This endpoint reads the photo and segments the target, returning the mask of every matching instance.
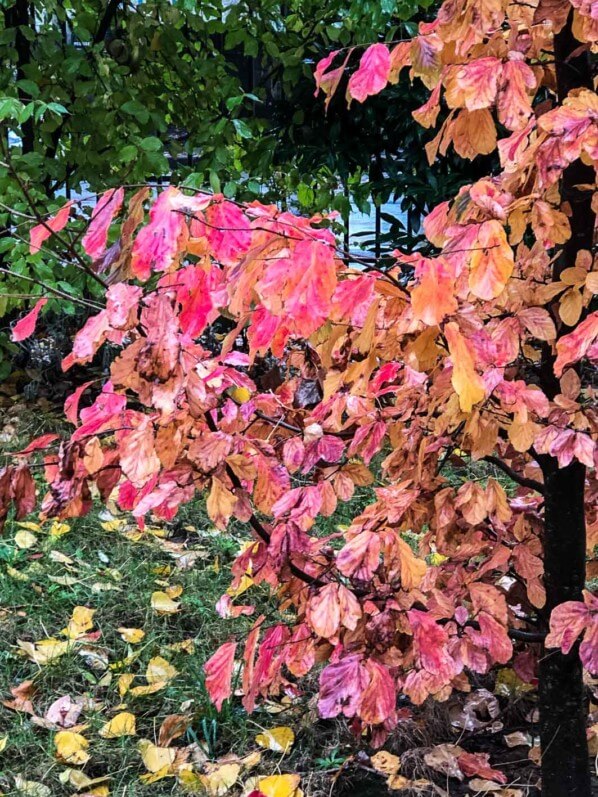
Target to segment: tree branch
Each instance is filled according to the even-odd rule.
[[[534,479],[528,478],[520,474],[500,459],[491,455],[485,456],[484,460],[494,465],[501,470],[513,480],[520,485],[533,490],[543,495],[545,494],[545,489],[542,483]]]

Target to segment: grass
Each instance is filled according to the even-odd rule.
[[[161,723],[168,714],[187,713],[193,717],[184,741],[200,743],[212,757],[230,752],[245,752],[256,732],[242,712],[228,706],[219,716],[207,700],[203,684],[202,665],[220,643],[247,623],[221,620],[213,606],[229,584],[228,568],[239,542],[232,536],[206,534],[207,520],[198,512],[177,528],[175,543],[149,532],[141,536],[125,525],[120,531],[105,531],[98,513],[69,523],[70,530],[61,537],[45,532],[52,524],[45,524],[31,548],[19,548],[18,524],[9,524],[0,546],[0,686],[3,697],[8,697],[10,689],[31,678],[37,691],[34,701],[35,713],[42,717],[50,704],[61,695],[84,696],[95,702],[94,708],[83,713],[91,757],[84,771],[91,777],[111,775],[111,793],[121,795],[172,793],[172,778],[144,787],[138,780],[146,771],[136,747],[139,737],[155,741]],[[60,774],[65,768],[56,761],[53,742],[54,732],[32,722],[28,714],[0,707],[0,737],[8,737],[0,761],[0,789],[11,795],[16,774],[47,785],[55,794],[73,793],[60,782]],[[76,605],[94,609],[93,630],[101,632],[97,639],[77,644],[56,661],[41,666],[20,652],[16,641],[35,642],[48,637],[60,638]],[[178,675],[159,692],[131,699],[118,694],[118,675],[126,671],[140,676],[134,683],[144,683],[143,674],[150,659],[160,655],[178,670]],[[103,739],[96,733],[122,703],[137,717],[137,738]],[[176,614],[160,615],[151,608],[152,593],[171,589],[181,607]],[[140,644],[127,644],[117,630],[120,626],[142,629],[146,634]],[[179,568],[172,554],[183,552],[198,559],[190,569]]]

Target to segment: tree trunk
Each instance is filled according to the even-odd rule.
[[[590,773],[586,732],[587,708],[585,704],[581,662],[577,644],[567,656],[556,650],[545,651],[541,660],[539,673],[540,695],[540,730],[542,753],[542,797],[591,797]],[[561,602],[581,600],[585,576],[586,533],[584,511],[585,467],[578,462],[560,470],[554,457],[541,457],[545,483],[545,518],[544,551],[545,583],[547,595],[546,616]]]
[[[22,28],[29,28],[32,24],[32,8],[28,0],[17,0],[9,8],[4,9],[5,25],[6,29],[15,28],[15,46],[17,57],[15,65],[16,71],[16,80],[20,80],[26,77],[25,68],[30,62],[31,58],[30,42],[22,32]],[[34,130],[33,119],[31,118],[23,123],[21,130],[22,148],[23,154],[32,152],[34,148]],[[27,103],[30,99],[27,94],[19,90],[18,95],[22,102]]]
[[[541,661],[539,673],[542,788],[542,797],[591,797],[590,769],[586,733],[587,708],[585,704],[581,662],[577,644],[566,657],[558,650],[545,650]],[[561,469],[553,457],[542,455],[539,459],[545,482],[544,568],[547,597],[545,616],[547,621],[554,607],[566,601],[581,601],[585,578],[586,536],[584,499],[585,467],[577,462]],[[571,235],[554,267],[554,279],[558,280],[563,269],[574,266],[578,252],[592,249],[595,221],[591,205],[592,192],[578,187],[594,183],[594,170],[578,160],[565,169],[560,188],[563,203],[568,203]],[[578,88],[593,88],[587,51],[571,57],[581,44],[572,35],[572,11],[567,23],[555,39],[555,59],[559,102],[563,102],[571,90]],[[561,391],[553,369],[554,359],[549,351],[545,351],[542,364],[541,385],[550,399]],[[565,325],[561,325],[560,336],[570,331]]]

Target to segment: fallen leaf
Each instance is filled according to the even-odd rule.
[[[145,633],[142,629],[134,628],[120,627],[117,629],[120,634],[122,639],[126,642],[132,644],[136,644],[140,642],[145,637]]]
[[[76,639],[83,635],[93,627],[93,618],[95,610],[85,606],[76,606],[73,611],[71,618],[67,627],[60,632],[70,639]]]
[[[45,720],[66,729],[71,728],[76,724],[82,709],[82,701],[73,700],[69,695],[64,695],[53,702],[47,710],[45,714]]]
[[[8,735],[3,735],[5,736],[0,737],[0,752],[3,752],[6,748],[9,739]]]
[[[67,523],[62,523],[58,521],[54,521],[51,526],[48,532],[50,536],[55,537],[61,537],[70,532],[71,528]]]
[[[370,759],[372,766],[380,773],[387,776],[395,775],[400,770],[401,762],[400,757],[384,751],[380,751],[373,755]]]
[[[99,734],[102,737],[107,739],[118,738],[125,736],[132,736],[136,735],[136,720],[135,715],[129,712],[124,711],[117,714],[100,729]]]
[[[287,753],[293,745],[295,739],[295,735],[291,727],[281,726],[264,731],[264,733],[257,735],[255,741],[262,747],[278,752]]]
[[[149,684],[153,684],[158,682],[163,683],[167,683],[178,675],[178,670],[165,659],[159,656],[150,659],[146,671],[146,678]]]
[[[71,643],[67,641],[58,640],[54,638],[47,638],[34,643],[17,639],[17,645],[32,661],[41,666],[45,665],[56,660],[66,653],[71,647]]]
[[[157,591],[151,594],[151,608],[159,614],[172,614],[177,613],[180,609],[180,604],[172,599],[163,591]]]
[[[163,769],[168,771],[164,774],[168,774],[176,756],[176,752],[174,749],[161,747],[155,745],[150,741],[142,738],[138,743],[137,747],[142,759],[144,765],[150,773],[162,773]]]
[[[18,774],[15,777],[15,788],[19,794],[29,797],[51,797],[51,789],[45,785],[39,782],[26,780],[22,775]]]
[[[505,742],[509,748],[520,746],[532,746],[532,740],[530,735],[519,731],[508,734],[503,737]]]
[[[272,775],[258,780],[257,789],[267,797],[303,797],[303,793],[299,788],[300,776],[295,774],[284,774],[280,775]]]
[[[436,746],[429,752],[424,755],[424,760],[427,765],[434,770],[450,777],[454,777],[461,781],[465,778],[459,766],[456,758],[465,751],[457,745],[449,744],[442,744]]]
[[[236,763],[216,765],[211,765],[209,770],[202,778],[205,788],[212,797],[220,797],[230,790],[235,784],[241,769],[240,765]]]
[[[87,751],[89,744],[88,740],[81,734],[71,731],[59,731],[54,738],[54,742],[56,749],[56,758],[63,763],[75,766],[82,766],[91,758]]]
[[[192,718],[190,715],[176,714],[172,714],[165,717],[162,723],[159,731],[158,742],[159,746],[164,747],[168,747],[172,741],[183,735],[191,724]]]
[[[124,673],[119,676],[117,683],[118,685],[119,694],[122,698],[126,694],[129,689],[132,682],[134,681],[135,675],[130,673]]]
[[[25,530],[19,530],[15,535],[14,539],[16,544],[18,548],[23,549],[28,549],[33,547],[38,543],[38,538],[32,532]]]

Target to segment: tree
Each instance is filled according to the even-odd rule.
[[[577,3],[508,5],[450,1],[411,41],[369,46],[348,83],[349,98],[361,103],[407,68],[433,92],[415,118],[432,126],[445,102],[450,110],[428,150],[431,158],[451,145],[466,158],[495,149],[498,129],[501,172],[475,181],[429,214],[423,227],[437,254],[397,252],[394,269],[345,265],[326,217],[302,218],[269,205],[168,188],[156,197],[145,220],[146,190],[133,196],[119,228],[123,194],[109,191],[100,199],[82,244],[93,267],[102,266],[107,305],[80,330],[63,367],[88,364],[105,342],[121,349],[91,406],[78,407],[92,383],[84,383],[66,403],[66,417],[77,428],[68,439],[45,435],[32,442],[0,475],[3,516],[14,502],[17,518],[35,508],[35,486],[27,459],[42,451],[48,490],[41,504],[42,515],[68,517],[89,511],[93,489],[105,501],[111,495],[142,524],[148,512],[168,520],[199,492],[206,493],[208,515],[223,529],[233,516],[248,524],[255,537],[234,562],[232,590],[217,605],[223,616],[253,615],[254,607],[236,602],[248,584],[269,584],[284,610],[284,621],[257,617],[241,652],[237,641],[226,641],[206,664],[206,687],[218,707],[231,696],[235,656],[242,653],[244,706],[250,712],[260,696],[283,688],[321,664],[318,710],[323,717],[344,716],[379,745],[397,722],[397,691],[417,704],[471,687],[470,676],[510,662],[521,679],[540,678],[543,795],[590,797],[582,671],[597,672],[598,602],[583,590],[587,523],[590,546],[596,542],[595,416],[591,368],[598,358],[598,312],[592,304],[597,285],[593,245],[598,102],[589,85],[587,50],[595,30],[587,6]],[[344,531],[324,537],[317,522],[374,479],[373,500]],[[317,84],[330,96],[338,85],[347,53],[331,53],[316,69]],[[68,228],[65,214],[31,230],[33,244]],[[31,334],[40,302],[12,333],[18,338]],[[468,758],[468,772],[488,771],[487,756]]]
[[[247,201],[270,193],[295,197],[307,164],[298,156],[295,138],[304,127],[300,114],[313,104],[312,63],[331,47],[375,39],[379,34],[395,35],[418,9],[418,3],[404,2],[398,6],[337,0],[322,9],[320,1],[281,4],[270,1],[203,4],[169,0],[135,3],[77,0],[66,5],[55,0],[4,0],[0,17],[0,57],[4,66],[0,80],[0,120],[2,148],[0,168],[0,260],[0,316],[9,320],[22,306],[24,296],[42,292],[32,279],[37,279],[75,297],[71,303],[61,303],[61,312],[74,313],[80,299],[100,298],[99,283],[70,257],[65,263],[48,257],[48,251],[31,254],[24,239],[27,226],[73,197],[90,196],[109,187],[163,179],[225,192],[226,197]],[[355,162],[339,170],[339,161],[330,161],[322,134],[312,138],[308,168],[320,186],[310,197],[308,211],[327,209],[347,200],[342,194],[336,201],[341,171],[351,199],[365,190],[346,178],[357,173]],[[0,358],[0,378],[10,371],[10,360]],[[12,348],[0,331],[0,351]],[[290,115],[286,109],[286,97],[294,103]]]

